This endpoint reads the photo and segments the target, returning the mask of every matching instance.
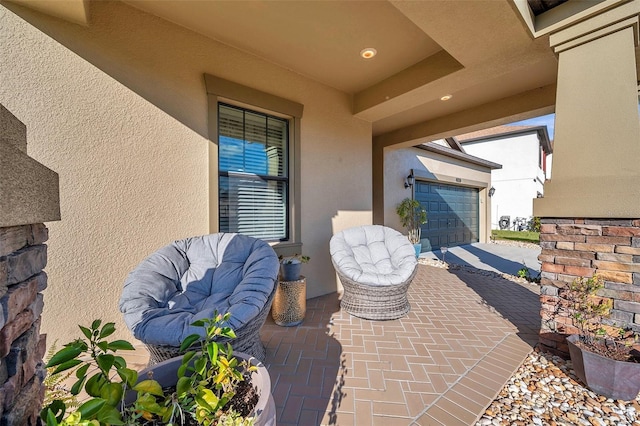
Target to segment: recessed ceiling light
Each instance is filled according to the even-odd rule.
[[[446,101],[450,100],[453,96],[451,94],[447,94],[443,96],[439,99],[442,101]]]
[[[374,48],[365,48],[360,52],[360,56],[366,59],[370,59],[377,55],[377,50]]]

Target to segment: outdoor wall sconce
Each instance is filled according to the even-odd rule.
[[[496,188],[492,187],[490,188],[488,193],[489,197],[492,197],[495,193],[495,189]]]
[[[414,183],[415,183],[415,179],[413,173],[413,169],[410,174],[405,178],[404,183],[404,188],[406,189],[412,187],[413,187]]]

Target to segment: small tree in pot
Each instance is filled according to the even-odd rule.
[[[402,226],[407,229],[409,241],[413,244],[416,251],[416,256],[418,257],[421,251],[421,225],[427,223],[427,213],[418,200],[406,198],[396,206],[396,211],[400,218]]]
[[[635,399],[640,389],[640,352],[634,346],[638,338],[633,332],[614,325],[607,325],[605,320],[610,316],[613,305],[612,300],[597,296],[598,291],[605,287],[602,278],[595,275],[589,278],[576,278],[567,289],[559,293],[565,301],[565,307],[570,313],[572,321],[579,333],[567,337],[574,372],[591,390],[609,398],[627,400]]]
[[[205,327],[205,336],[197,349],[188,351],[184,355],[161,362],[138,373],[128,368],[124,359],[115,351],[135,349],[130,343],[122,340],[110,341],[105,339],[115,332],[114,323],[102,324],[101,320],[95,320],[90,327],[80,327],[86,339],[76,339],[52,356],[47,365],[57,373],[73,369],[77,379],[70,392],[76,396],[83,388],[90,398],[69,414],[63,400],[57,399],[42,409],[41,417],[47,426],[164,425],[224,425],[243,426],[275,424],[275,408],[270,391],[270,382],[266,369],[247,355],[233,352],[230,343],[225,345],[215,342],[218,337],[235,338],[235,332],[225,325],[231,315],[214,313],[214,317],[196,321],[193,325]],[[195,333],[184,340],[181,350],[192,348],[202,338]]]

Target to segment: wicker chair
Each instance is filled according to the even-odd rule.
[[[204,328],[191,326],[195,320],[214,317],[215,312],[231,314],[228,325],[235,331],[237,338],[230,341],[235,351],[245,352],[264,362],[265,349],[260,339],[259,332],[267,317],[275,294],[275,283],[279,269],[279,261],[273,249],[264,241],[239,234],[223,233],[189,238],[174,242],[160,249],[142,261],[127,277],[120,300],[120,309],[130,330],[146,347],[150,354],[149,365],[180,355],[179,347],[184,338],[191,334],[204,332]]]
[[[414,248],[407,238],[393,229],[377,225],[371,225],[346,229],[333,236],[330,242],[330,249],[332,262],[343,286],[344,290],[341,301],[341,308],[352,315],[365,319],[378,320],[388,320],[400,318],[409,313],[410,307],[407,297],[408,288],[417,271],[417,262]]]
[[[234,351],[242,352],[252,356],[259,360],[264,362],[266,354],[266,350],[260,339],[259,331],[265,322],[273,301],[276,288],[274,289],[262,310],[248,323],[243,327],[234,331],[236,334],[236,339],[219,339],[218,343],[231,343]],[[184,354],[187,351],[180,351],[178,347],[163,345],[144,344],[150,355],[148,367],[171,358]],[[199,348],[199,343],[193,346]]]

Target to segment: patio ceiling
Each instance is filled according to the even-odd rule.
[[[283,1],[249,1],[235,2],[213,1],[162,1],[126,0],[130,5],[272,62],[353,95],[355,114],[372,122],[374,135],[454,113],[542,87],[555,84],[557,61],[545,38],[534,40],[510,1],[439,1],[417,2],[374,1],[367,2],[333,1],[291,2]],[[367,61],[359,56],[361,49],[372,47],[378,51],[377,56]],[[445,103],[439,99],[449,93],[454,97]]]
[[[455,120],[467,111],[493,111],[486,118],[490,120],[521,118],[534,112],[550,112],[554,103],[557,60],[549,46],[548,35],[534,39],[511,0],[449,1],[304,1],[172,1],[124,0],[127,4],[321,82],[352,95],[354,115],[373,122],[373,136],[387,133],[434,120]],[[74,21],[90,25],[91,0],[64,0],[56,1],[14,0],[19,3]],[[378,53],[373,59],[365,60],[360,55],[361,49],[374,47]],[[446,102],[439,100],[444,94],[453,96]],[[496,109],[497,101],[508,99],[502,106]]]

